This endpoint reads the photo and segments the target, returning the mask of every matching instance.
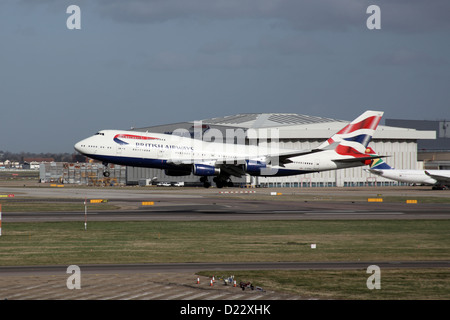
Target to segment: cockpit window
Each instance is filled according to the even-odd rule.
[[[100,132],[98,132],[94,135],[100,135],[104,136],[104,133]]]

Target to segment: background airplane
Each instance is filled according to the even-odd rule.
[[[165,174],[171,176],[180,176],[193,174],[201,177],[200,181],[208,188],[211,184],[208,177],[212,177],[218,187],[233,186],[230,176],[240,177],[246,174],[257,176],[283,176],[294,175],[368,165],[372,159],[379,156],[366,154],[366,149],[381,119],[383,112],[370,110],[365,112],[315,149],[309,150],[302,150],[280,149],[276,143],[261,146],[207,142],[177,135],[144,132],[113,130],[101,130],[94,135],[75,144],[74,148],[83,155],[103,162],[106,168],[103,173],[108,176],[107,165],[111,163],[130,166],[156,168],[165,170]]]
[[[388,165],[385,161],[380,158],[371,160],[370,169],[366,170],[378,176],[397,181],[420,185],[432,185],[434,189],[444,189],[450,187],[450,170],[413,170],[395,169]],[[369,153],[373,155],[376,154],[373,150]]]

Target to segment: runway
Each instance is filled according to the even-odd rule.
[[[335,220],[376,219],[450,219],[450,206],[446,204],[425,204],[385,203],[375,203],[343,201],[297,202],[276,202],[269,200],[251,200],[227,198],[218,199],[200,198],[184,198],[160,199],[151,206],[142,206],[139,201],[122,199],[109,200],[108,204],[120,206],[129,207],[129,209],[109,210],[97,210],[91,206],[87,211],[87,220],[92,221],[171,221],[234,220],[238,221],[247,220],[324,220],[331,219]],[[9,212],[3,213],[3,222],[39,222],[62,221],[84,221],[85,217],[84,209],[77,212]]]

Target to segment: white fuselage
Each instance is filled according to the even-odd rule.
[[[390,169],[380,169],[376,170],[369,170],[373,173],[388,179],[394,180],[402,182],[414,184],[418,184],[435,185],[438,181],[426,174],[424,170],[412,170]],[[435,171],[434,169],[430,171]]]
[[[230,164],[246,161],[265,161],[265,156],[269,154],[275,155],[294,151],[278,148],[276,144],[272,144],[267,147],[261,146],[207,142],[192,138],[166,134],[131,131],[109,130],[103,130],[92,136],[75,144],[75,149],[88,157],[108,163],[164,169],[170,169],[180,165],[188,165],[194,163],[210,164],[213,166],[219,162]],[[272,159],[270,167],[273,173],[268,175],[291,175],[359,166],[364,164],[363,162],[357,163],[336,162],[332,160],[347,158],[331,150],[325,150],[318,152],[288,158],[292,162],[281,165]]]

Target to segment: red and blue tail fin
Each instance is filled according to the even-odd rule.
[[[373,136],[382,117],[384,112],[378,111],[369,111],[371,110],[365,112],[350,123],[318,147],[318,149],[334,149],[339,154],[344,155],[365,154],[367,147]]]

